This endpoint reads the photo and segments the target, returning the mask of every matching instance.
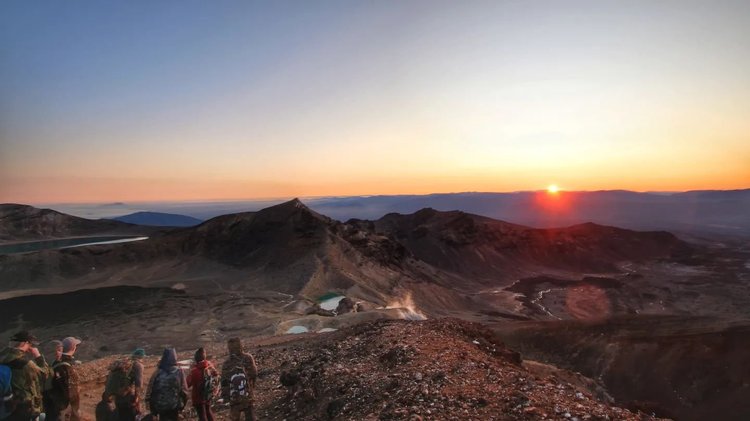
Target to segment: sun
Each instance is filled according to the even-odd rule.
[[[547,192],[551,194],[557,194],[559,191],[558,185],[552,184],[547,187]]]

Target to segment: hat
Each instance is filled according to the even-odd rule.
[[[63,342],[58,340],[52,340],[48,343],[50,343],[50,347],[54,347],[55,349],[64,347],[63,346]]]
[[[81,340],[74,337],[67,337],[62,340],[63,347],[63,352],[69,352],[73,350],[75,346],[79,345],[81,342]]]
[[[35,345],[38,345],[38,339],[28,331],[20,331],[15,334],[11,339],[11,341],[18,342],[29,342]]]
[[[141,358],[145,357],[145,350],[141,348],[136,348],[132,354],[133,357],[137,358]]]

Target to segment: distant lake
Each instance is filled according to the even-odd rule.
[[[8,244],[0,244],[0,255],[5,254],[13,254],[31,252],[52,249],[58,249],[108,244],[112,244],[139,241],[148,239],[150,237],[140,236],[136,237],[132,236],[101,236],[97,237],[85,237],[67,238],[50,240],[32,241],[20,243]]]

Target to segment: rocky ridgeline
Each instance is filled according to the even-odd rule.
[[[316,338],[287,344],[281,349],[261,349],[256,352],[261,366],[276,367],[262,374],[281,381],[283,393],[263,408],[260,414],[270,419],[401,419],[408,420],[431,419],[497,419],[643,420],[653,418],[600,402],[587,390],[577,388],[555,377],[539,377],[524,369],[519,354],[507,348],[481,325],[450,319],[420,322],[388,321],[368,323]]]
[[[573,385],[554,375],[537,375],[526,369],[518,353],[507,348],[489,331],[481,325],[452,319],[421,321],[383,321],[367,323],[325,334],[284,335],[246,341],[248,348],[255,356],[260,370],[256,393],[259,419],[288,420],[446,420],[450,419],[503,420],[650,420],[655,418],[613,406],[596,399],[589,389]],[[91,408],[103,387],[104,368],[112,358],[83,364],[96,369],[96,380],[83,385]],[[224,360],[226,351],[219,343],[208,347],[218,365]],[[227,407],[217,406],[217,420],[228,419]],[[158,359],[148,358],[146,371],[149,376]],[[180,354],[188,358],[188,351]]]

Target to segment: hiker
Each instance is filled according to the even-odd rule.
[[[36,421],[42,411],[42,390],[43,386],[40,380],[46,373],[48,366],[46,361],[37,348],[37,338],[27,331],[22,331],[15,334],[11,339],[11,346],[0,351],[0,394],[3,401],[7,405],[0,405],[0,419],[7,421]],[[34,360],[26,359],[28,353]]]
[[[217,382],[219,378],[216,370],[212,363],[207,359],[205,350],[201,347],[195,352],[195,363],[187,380],[188,387],[191,387],[191,399],[199,419],[199,421],[213,421],[214,419],[211,409],[214,397],[219,390],[219,386]]]
[[[141,412],[141,399],[143,387],[143,365],[141,361],[145,356],[145,350],[141,348],[137,348],[132,354],[129,360],[123,360],[117,361],[111,366],[109,375],[105,389],[105,394],[114,397],[114,402],[117,414],[118,421],[134,421]]]
[[[45,415],[45,421],[57,421],[60,408],[57,408],[53,399],[53,389],[54,367],[61,361],[63,350],[63,345],[62,341],[56,340],[52,340],[48,349],[52,349],[55,353],[50,355],[53,361],[44,376],[43,404],[43,408]]]
[[[174,348],[167,348],[164,351],[157,370],[153,375],[149,383],[146,398],[151,414],[159,416],[159,421],[178,421],[178,415],[184,407],[187,401],[187,387],[185,375],[177,365],[177,356]]]
[[[95,410],[95,421],[118,421],[118,414],[115,408],[114,400],[113,395],[109,395],[106,391],[103,392],[101,401],[96,405]]]
[[[53,374],[51,395],[57,414],[57,420],[62,421],[80,421],[80,416],[79,408],[80,402],[80,390],[78,374],[74,366],[76,363],[74,355],[81,340],[73,337],[66,337],[62,342],[63,350],[60,360],[53,365]]]
[[[229,356],[222,366],[221,380],[222,398],[230,404],[230,421],[239,421],[241,415],[244,411],[245,421],[256,421],[253,393],[257,376],[257,368],[253,357],[248,353],[243,352],[242,345],[239,338],[229,338],[228,345]]]

